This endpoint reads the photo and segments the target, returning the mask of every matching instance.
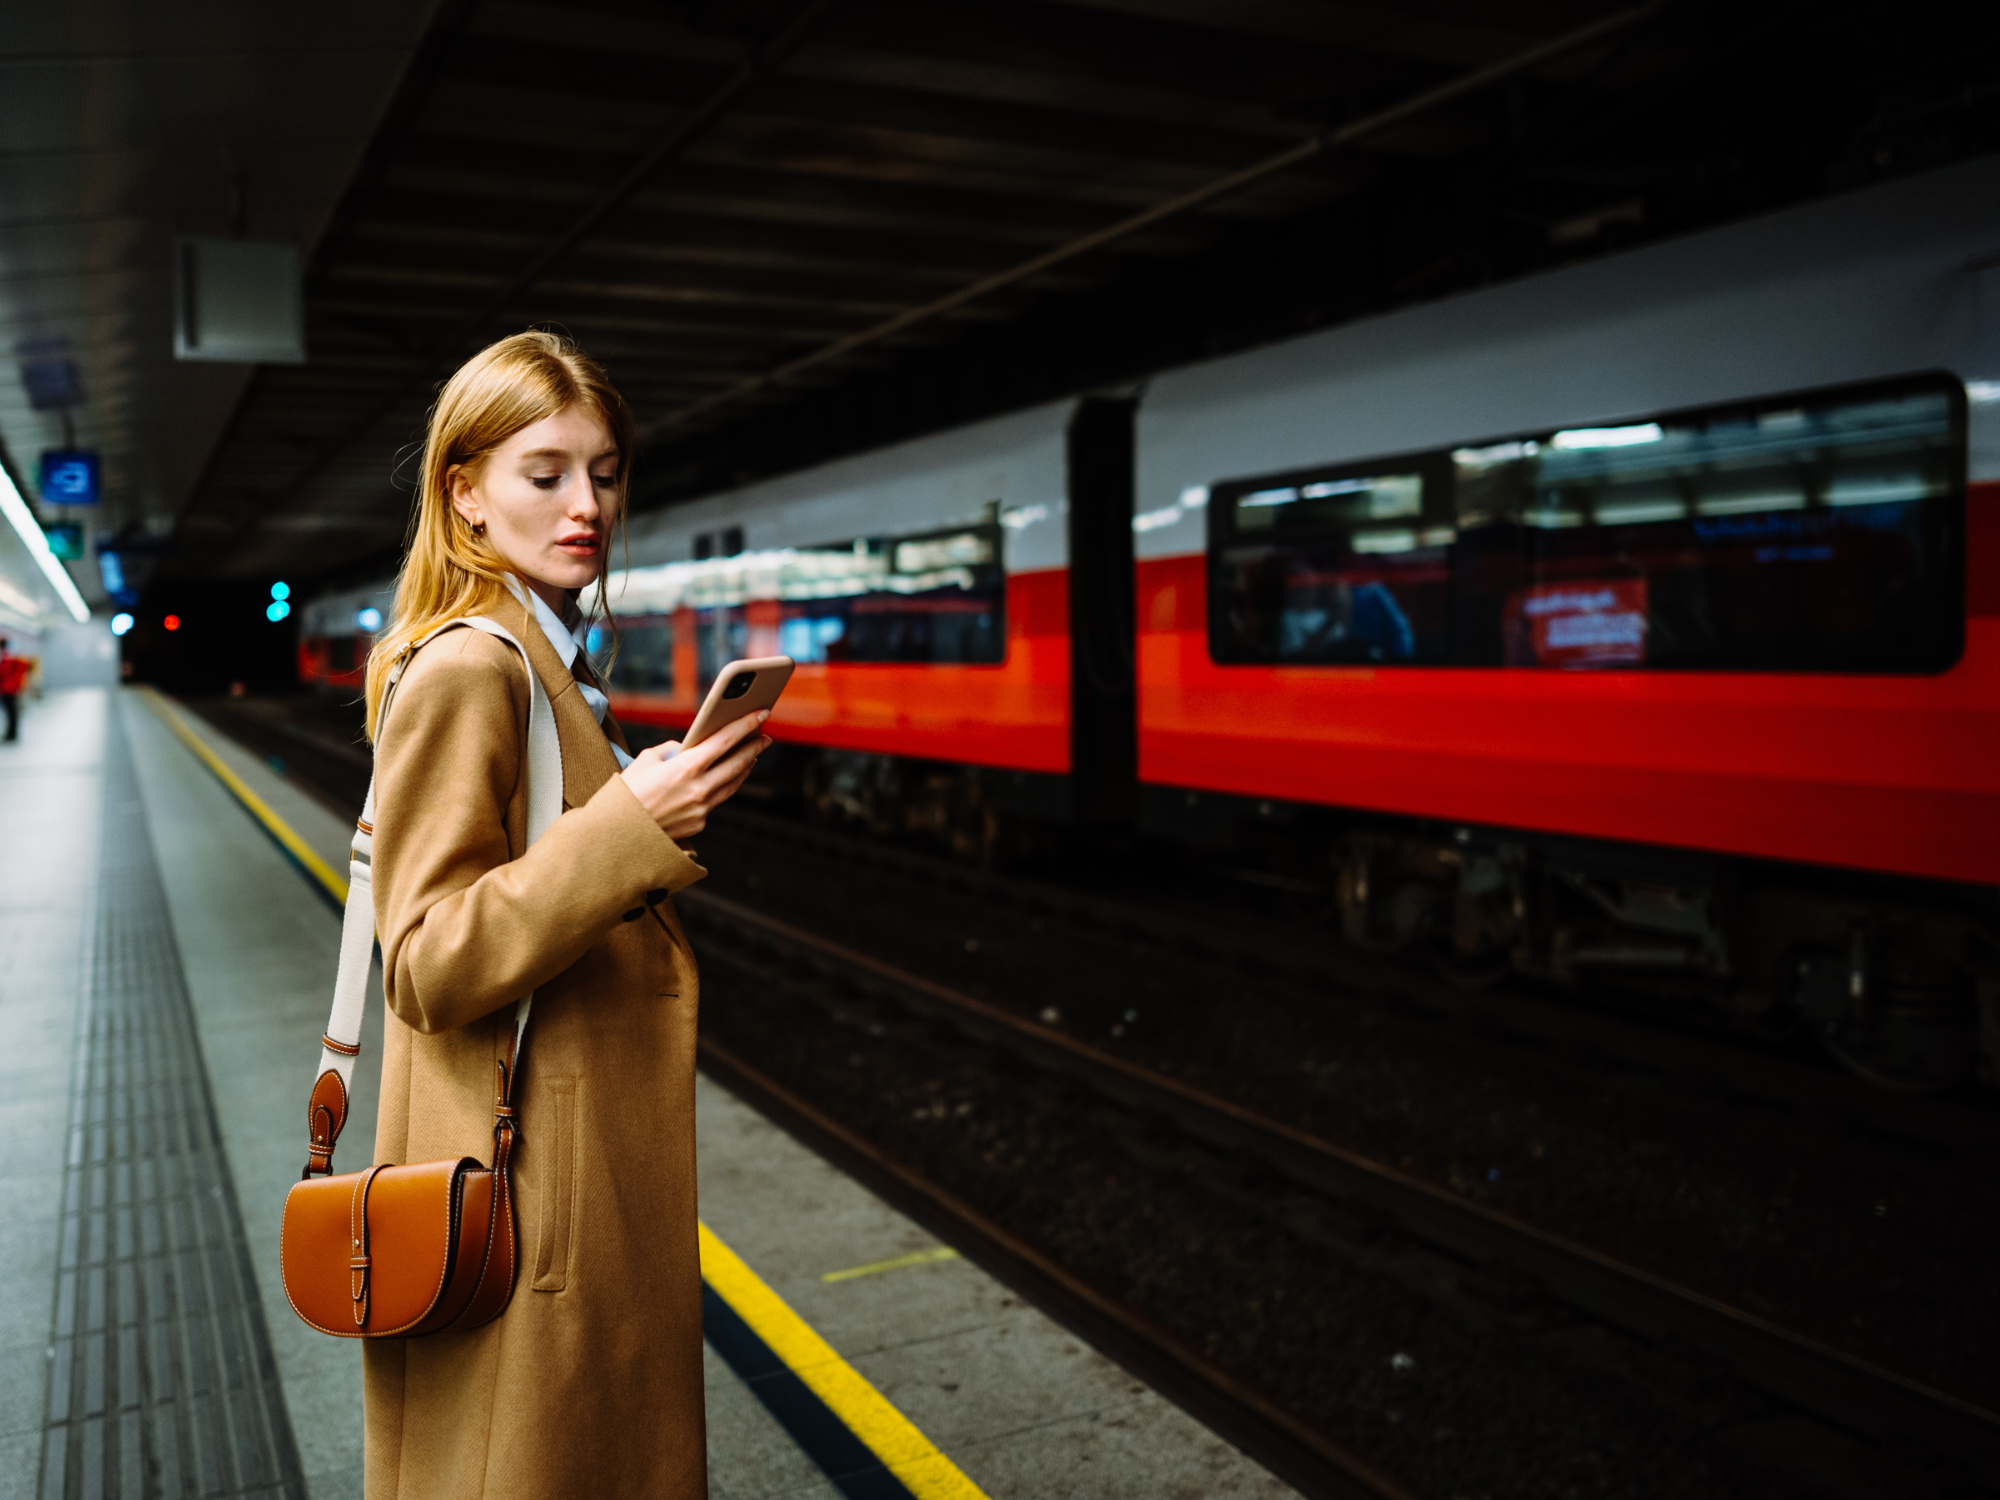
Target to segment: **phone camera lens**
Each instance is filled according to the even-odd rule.
[[[755,680],[756,674],[752,672],[742,672],[734,676],[725,687],[723,694],[724,699],[739,698],[749,691]]]

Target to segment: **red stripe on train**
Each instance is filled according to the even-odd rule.
[[[1069,770],[1069,697],[1068,578],[1065,569],[1010,574],[1006,594],[1007,649],[1005,662],[991,666],[904,664],[804,664],[798,668],[769,724],[773,738],[837,748],[1061,774]],[[685,729],[697,707],[691,611],[677,620],[674,694],[612,694],[613,713],[624,722]],[[776,651],[776,605],[750,619],[750,655]]]
[[[1532,671],[1501,669],[1216,667],[1207,652],[1205,560],[1197,555],[1141,563],[1138,574],[1141,780],[1174,786],[1984,883],[2000,882],[2000,531],[2000,484],[1974,486],[1968,511],[1968,618],[1964,656],[1953,670],[1934,677]]]

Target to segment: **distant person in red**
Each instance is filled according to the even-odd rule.
[[[18,738],[18,701],[33,665],[30,659],[13,655],[9,639],[0,638],[0,706],[4,711],[6,721],[5,742],[15,742]]]

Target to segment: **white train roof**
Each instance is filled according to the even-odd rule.
[[[1972,395],[1971,477],[2000,479],[2000,264],[1980,268],[2000,251],[2000,156],[1988,158],[1166,373],[1151,382],[1138,415],[1136,550],[1144,558],[1202,551],[1207,486],[1218,480],[1450,445],[1925,369],[1946,369],[1967,382]]]

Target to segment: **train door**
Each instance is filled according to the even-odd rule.
[[[1089,396],[1077,404],[1066,434],[1071,675],[1071,802],[1073,819],[1082,825],[1129,822],[1133,813],[1137,775],[1133,513],[1135,400]]]

